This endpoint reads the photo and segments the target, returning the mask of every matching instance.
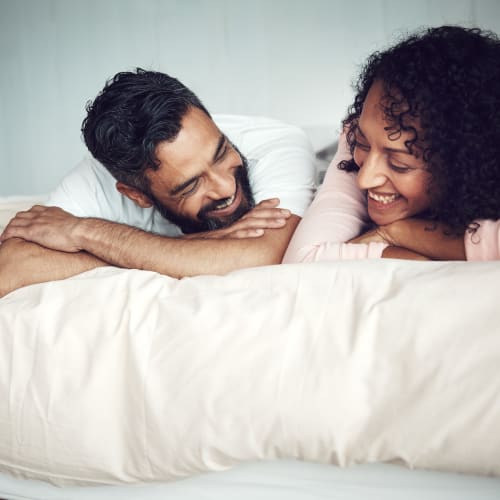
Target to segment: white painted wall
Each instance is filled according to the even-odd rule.
[[[303,126],[312,131],[331,130],[332,139],[352,96],[350,84],[365,56],[393,40],[394,35],[417,27],[448,23],[474,25],[500,32],[500,0],[237,0],[0,0],[0,195],[37,194],[48,192],[86,151],[80,137],[80,124],[85,114],[84,104],[98,93],[107,79],[117,72],[139,66],[163,71],[179,78],[196,92],[212,112],[268,115]]]

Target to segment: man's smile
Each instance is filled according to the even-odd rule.
[[[205,216],[209,216],[222,217],[230,215],[238,208],[241,203],[241,190],[237,184],[236,192],[230,197],[219,201],[214,204],[210,211],[204,211]]]
[[[235,196],[236,195],[234,195],[229,198],[227,198],[219,203],[215,209],[216,210],[220,210],[225,208],[229,206],[234,202]]]

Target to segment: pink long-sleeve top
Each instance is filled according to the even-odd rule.
[[[351,173],[338,169],[337,166],[341,161],[352,158],[344,135],[340,136],[338,149],[327,171],[325,178],[314,199],[298,226],[291,240],[283,259],[283,263],[326,261],[344,259],[381,258],[383,250],[389,245],[385,243],[354,244],[345,242],[362,234],[371,223],[367,212],[365,192],[359,189],[356,180],[356,173]],[[474,234],[466,232],[464,239],[466,256],[467,260],[493,260],[500,259],[500,220],[494,221],[480,221],[480,226]]]

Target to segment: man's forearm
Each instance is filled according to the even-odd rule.
[[[98,219],[83,219],[74,238],[80,248],[109,263],[121,267],[151,270],[176,278],[205,274],[223,274],[240,268],[276,264],[280,263],[289,240],[299,220],[298,216],[291,216],[283,228],[266,230],[264,235],[258,238],[196,239],[169,238],[145,232],[135,228]]]
[[[5,295],[21,287],[33,284],[66,278],[94,268],[108,264],[85,252],[69,253],[47,249],[36,244],[16,238],[11,238],[0,245],[0,297]]]

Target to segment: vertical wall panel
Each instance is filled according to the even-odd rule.
[[[397,34],[420,26],[447,23],[477,24],[500,32],[500,2],[496,0],[443,0],[439,1],[389,0],[344,1],[332,0],[0,0],[0,195],[46,193],[86,152],[79,135],[86,101],[94,97],[108,78],[118,71],[140,66],[164,71],[178,77],[194,90],[213,112],[268,115],[313,129],[323,129],[333,137],[352,97],[350,85],[363,59],[373,50],[387,45]]]

